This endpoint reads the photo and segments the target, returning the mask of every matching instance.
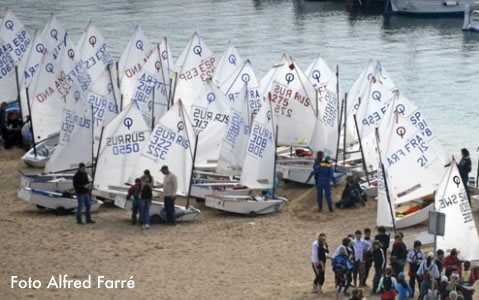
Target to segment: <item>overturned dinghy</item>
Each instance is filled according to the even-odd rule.
[[[67,193],[60,193],[48,191],[46,190],[34,189],[26,187],[20,187],[17,193],[17,197],[23,200],[31,203],[37,205],[37,207],[50,209],[55,211],[57,215],[63,215],[72,212],[76,211],[77,205],[77,196]],[[91,211],[93,212],[97,210],[103,203],[103,202],[92,197],[91,202]]]
[[[282,197],[268,198],[260,195],[250,196],[245,196],[225,195],[221,196],[217,195],[206,195],[205,205],[212,208],[229,212],[248,215],[252,217],[259,215],[274,213],[280,211],[283,206],[287,203],[287,199]]]
[[[200,214],[200,210],[195,208],[191,206],[187,207],[178,205],[175,205],[176,221],[194,221],[196,217]],[[163,202],[156,201],[152,201],[150,208],[150,219],[152,224],[156,224],[167,220],[166,210],[165,210]],[[114,202],[115,206],[125,209],[132,209],[132,201],[126,199],[126,193],[122,193],[116,195]]]
[[[26,165],[36,168],[44,168],[47,162],[53,154],[55,146],[58,144],[59,135],[57,134],[51,137],[36,145],[35,148],[31,148],[22,158]]]

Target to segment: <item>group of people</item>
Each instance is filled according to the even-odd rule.
[[[421,249],[421,241],[415,241],[412,249],[408,250],[402,239],[403,235],[399,233],[395,235],[389,259],[390,263],[387,267],[388,250],[390,243],[390,236],[384,227],[379,227],[377,235],[372,240],[370,228],[365,228],[364,233],[359,230],[343,239],[342,244],[331,255],[325,233],[320,233],[317,240],[312,243],[312,267],[315,275],[313,283],[313,293],[322,293],[322,287],[325,281],[326,262],[329,258],[332,262],[332,268],[335,275],[336,299],[340,300],[344,299],[344,295],[349,295],[347,291],[350,287],[354,287],[351,300],[365,299],[363,287],[368,287],[367,282],[370,272],[374,268],[374,275],[372,281],[372,294],[379,294],[382,300],[396,300],[413,299],[416,293],[418,300],[430,300],[434,299],[449,300],[462,299],[471,300],[474,292],[472,286],[476,279],[470,262],[458,260],[458,250],[452,249],[449,255],[445,257],[444,250],[438,249],[435,256],[431,251],[426,257]],[[407,264],[409,265],[408,274],[410,280],[406,281],[405,269]]]
[[[139,222],[143,229],[149,229],[151,224],[150,219],[150,211],[153,195],[153,188],[159,188],[163,187],[164,201],[166,216],[168,224],[172,225],[176,225],[175,201],[178,183],[177,178],[169,169],[165,164],[160,170],[164,176],[163,184],[159,185],[155,185],[154,180],[149,170],[144,170],[144,174],[139,178],[134,179],[136,183],[129,188],[126,198],[132,201],[132,210],[131,223],[135,225]],[[77,197],[78,205],[76,213],[76,220],[77,224],[83,224],[82,217],[83,207],[85,207],[86,224],[92,224],[96,222],[92,220],[90,210],[91,206],[90,204],[91,200],[90,196],[92,187],[86,171],[86,167],[84,163],[80,163],[79,168],[73,178],[73,185]]]

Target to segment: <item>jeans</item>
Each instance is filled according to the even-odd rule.
[[[80,195],[77,195],[78,206],[77,204],[76,217],[77,223],[82,223],[82,214],[83,206],[85,206],[85,210],[86,222],[91,222],[91,216],[90,212],[91,206],[91,202],[90,198],[88,194],[78,194]]]
[[[140,202],[140,221],[143,221],[143,224],[146,225],[150,225],[150,208],[152,201],[151,199],[141,199]]]
[[[412,296],[414,297],[415,289],[415,284],[417,280],[418,286],[419,291],[421,287],[421,276],[420,276],[415,273],[412,273],[408,276],[410,277],[409,281],[409,285],[411,288],[412,292]]]
[[[329,209],[332,209],[331,191],[331,187],[329,183],[327,184],[316,183],[318,184],[316,185],[317,191],[317,200],[319,208],[322,208],[323,193],[323,189],[324,190],[326,197],[327,202]]]
[[[165,208],[167,216],[167,219],[168,223],[172,224],[176,224],[175,202],[175,198],[177,197],[171,197],[165,196],[164,199]]]
[[[140,200],[133,200],[132,205],[132,223],[135,224],[136,224],[137,219],[137,215],[138,213],[139,217],[140,224],[143,224],[143,217],[141,214],[141,209]]]

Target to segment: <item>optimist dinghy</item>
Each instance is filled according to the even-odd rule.
[[[40,208],[46,208],[52,210],[54,210],[57,215],[63,215],[72,212],[76,211],[77,205],[77,199],[75,195],[67,193],[60,193],[48,191],[46,190],[34,189],[26,187],[20,187],[17,193],[17,197],[23,200],[31,203],[36,205]],[[97,210],[103,203],[103,202],[92,197],[91,206],[91,211],[93,212]]]
[[[266,197],[259,195],[237,195],[239,196],[231,195],[209,195],[206,196],[205,205],[212,208],[229,212],[247,215],[251,217],[258,215],[268,214],[280,211],[283,206],[287,203],[287,199],[282,197],[277,196],[273,199],[269,199]]]
[[[55,146],[58,144],[59,135],[58,134],[54,136],[43,141],[36,145],[36,156],[35,154],[35,150],[32,148],[26,153],[23,155],[22,159],[25,163],[27,165],[31,167],[38,168],[44,168],[47,162],[53,154]]]

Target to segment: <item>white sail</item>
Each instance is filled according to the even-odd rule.
[[[376,69],[372,76],[371,75],[367,87],[360,96],[360,100],[359,107],[355,113],[359,135],[360,135],[362,144],[365,164],[368,172],[373,172],[377,170],[379,163],[375,133],[375,130],[383,119],[388,109],[389,104],[393,99],[394,94],[397,90],[392,91],[375,78],[380,75]]]
[[[175,90],[174,101],[181,99],[187,111],[190,111],[191,104],[201,91],[207,79],[213,76],[216,64],[216,60],[212,52],[201,39],[198,33],[195,32],[187,45],[182,52],[176,63],[178,74]]]
[[[382,66],[380,62],[376,60],[370,60],[367,67],[363,70],[352,86],[348,93],[347,100],[347,105],[346,109],[347,113],[347,120],[345,120],[347,125],[346,130],[346,137],[347,141],[346,150],[352,151],[357,150],[358,144],[358,139],[355,126],[354,124],[353,115],[356,114],[360,106],[359,99],[369,87],[369,83],[373,75],[376,74],[376,79],[380,84],[384,85],[386,90],[392,91],[395,90],[395,84]]]
[[[181,101],[178,101],[159,121],[152,132],[148,143],[141,154],[130,177],[130,182],[142,175],[144,170],[148,169],[156,182],[162,183],[164,177],[160,170],[163,165],[167,165],[170,171],[176,175],[178,179],[178,189],[177,194],[182,195],[187,195],[189,187],[193,162],[193,156],[195,141],[195,134]]]
[[[221,91],[215,86],[211,80],[208,80],[201,95],[193,102],[191,109],[191,119],[193,128],[198,136],[197,154],[195,162],[196,167],[217,162],[220,151],[220,147],[228,122],[228,116],[231,109],[231,103]]]
[[[174,64],[173,57],[172,53],[170,49],[170,45],[166,37],[163,37],[159,44],[157,45],[157,49],[159,54],[161,58],[159,61],[160,63],[159,68],[162,73],[161,77],[165,84],[169,87],[170,83],[170,79],[172,79],[173,75],[176,71],[176,65]],[[168,96],[169,98],[170,89],[168,87]],[[155,69],[159,69],[157,65],[155,65]],[[171,86],[171,91],[173,88]]]
[[[220,152],[218,160],[217,172],[223,174],[240,175],[242,170],[244,160],[246,153],[249,137],[250,119],[252,115],[250,112],[248,101],[249,101],[249,92],[246,82],[241,91],[237,100],[233,104],[229,113],[227,128],[226,128],[220,148]]]
[[[76,99],[69,99],[63,111],[63,118],[60,132],[59,141],[52,156],[48,161],[45,167],[46,173],[76,168],[81,161],[87,165],[92,165],[93,150],[92,147],[93,140],[92,121],[92,112],[91,108],[83,97]]]
[[[108,50],[105,40],[99,30],[95,27],[91,21],[90,21],[84,31],[78,43],[77,48],[78,53],[73,53],[76,59],[81,59],[84,63],[85,67],[90,75],[94,83],[96,83],[102,74],[107,72],[107,67],[112,68],[114,64],[113,60]]]
[[[310,145],[310,148],[314,151],[323,151],[325,155],[332,157],[336,157],[337,149],[337,144],[339,136],[338,127],[338,120],[339,114],[338,110],[339,104],[336,89],[337,80],[335,76],[331,76],[329,82],[320,86],[317,84],[318,95],[320,95],[319,100],[319,110],[317,119],[316,119],[314,131]],[[321,89],[321,94],[319,94],[319,89]]]
[[[11,101],[16,99],[18,95],[17,95],[15,67],[21,61],[27,50],[31,42],[31,39],[24,26],[11,10],[5,9],[0,16],[0,101]],[[20,79],[22,77],[20,72],[19,77]]]
[[[26,92],[26,87],[28,87],[34,76],[38,73],[38,69],[41,63],[45,49],[43,42],[40,35],[36,31],[34,35],[33,42],[29,46],[22,60],[18,66],[19,75],[20,93],[20,101],[21,109],[23,113],[24,122],[28,114],[28,108]]]
[[[380,154],[385,168],[389,194],[393,205],[404,203],[432,194],[436,189],[441,177],[444,173],[445,167],[439,156],[431,146],[436,137],[425,134],[408,118],[393,109],[401,103],[399,97],[391,103],[387,113],[388,117],[383,119],[378,129]],[[381,222],[392,224],[391,216],[382,216]],[[386,201],[382,193],[378,193],[378,201]],[[378,203],[378,222],[380,208]]]
[[[234,102],[240,95],[242,96],[241,92],[245,84],[247,85],[248,89],[248,101],[250,108],[250,113],[254,116],[258,113],[264,101],[263,97],[260,93],[259,83],[258,82],[254,71],[250,61],[246,60],[242,66],[232,75],[226,80],[222,84],[220,88],[227,96],[230,102]]]
[[[314,129],[316,120],[318,104],[317,93],[307,77],[291,58],[288,65],[283,65],[277,69],[272,79],[271,85],[264,91],[271,102],[275,125],[279,126],[278,145],[306,147],[310,144]]]
[[[273,66],[261,80],[259,84],[260,84],[260,94],[266,96],[268,92],[271,88],[272,82],[277,73],[284,67],[289,65],[290,64],[290,60],[284,53],[281,57],[279,62]]]
[[[275,140],[275,134],[273,122],[273,113],[270,105],[264,104],[253,121],[251,128],[248,144],[246,150],[246,154],[242,170],[240,182],[241,184],[254,189],[265,189],[273,187],[274,177],[273,173],[274,169],[276,145]]]
[[[119,60],[118,66],[120,77],[120,89],[123,96],[123,106],[127,105],[130,102],[137,85],[137,79],[141,72],[146,61],[151,53],[151,48],[150,43],[139,25],[138,25],[135,32],[130,39],[126,47]]]
[[[435,210],[446,215],[445,234],[437,237],[437,248],[445,250],[455,248],[460,251],[460,257],[464,260],[479,260],[479,239],[477,229],[471,207],[468,201],[467,194],[456,164],[454,159],[451,164],[440,181],[439,186],[435,195]]]
[[[320,97],[321,97],[321,92],[324,86],[329,85],[329,83],[335,75],[326,63],[322,58],[318,56],[313,61],[308,67],[305,72],[313,86],[317,89]],[[331,86],[331,91],[334,88]]]
[[[141,152],[147,147],[150,134],[150,129],[145,122],[140,112],[132,102],[113,120],[104,128],[100,151],[97,160],[94,188],[99,190],[108,191],[110,186],[123,186],[128,180],[137,162]]]
[[[232,43],[228,41],[226,48],[221,58],[218,63],[212,79],[214,83],[218,86],[220,86],[234,74],[243,64],[243,60]]]
[[[50,52],[54,59],[57,59],[61,50],[62,50],[65,44],[64,40],[66,39],[67,34],[60,22],[56,19],[55,15],[52,14],[46,24],[41,33],[41,39],[43,40],[45,48]],[[74,52],[71,52],[67,55],[74,56]]]
[[[132,98],[142,113],[147,124],[153,128],[155,123],[166,113],[168,106],[168,90],[170,82],[169,79],[163,76],[169,76],[169,71],[165,69],[166,65],[162,62],[161,51],[159,47],[153,51],[144,65],[143,70],[137,78],[137,85]],[[154,102],[154,108],[152,105]]]

